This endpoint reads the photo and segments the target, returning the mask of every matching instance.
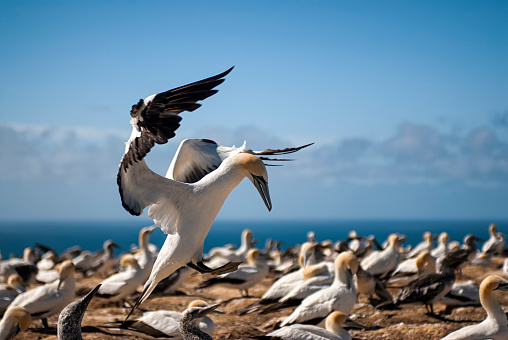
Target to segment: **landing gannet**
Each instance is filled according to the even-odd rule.
[[[229,288],[239,289],[242,296],[246,297],[249,296],[248,289],[261,282],[267,275],[269,271],[269,267],[265,260],[260,257],[260,251],[255,248],[254,249],[250,249],[247,255],[247,264],[241,264],[236,271],[225,274],[221,276],[212,278],[201,283],[197,288],[205,288],[214,285],[220,285]]]
[[[341,312],[337,311],[330,314],[326,319],[326,329],[313,325],[299,324],[295,324],[283,327],[266,335],[272,338],[270,339],[285,340],[351,340],[351,337],[347,330],[341,328],[347,319],[347,315]]]
[[[75,272],[74,266],[71,261],[67,260],[62,263],[60,268],[58,280],[32,289],[18,295],[12,302],[10,306],[21,306],[27,309],[32,318],[40,318],[45,328],[48,328],[47,318],[58,313],[72,301],[75,295],[76,283],[74,274]]]
[[[32,320],[30,315],[28,311],[23,307],[17,306],[12,306],[7,309],[5,314],[0,322],[0,340],[7,340],[11,339],[16,336],[19,332],[27,330],[31,324]]]
[[[57,332],[58,340],[82,340],[81,323],[86,310],[90,302],[100,287],[100,283],[82,298],[71,303],[61,311],[58,320]]]
[[[281,327],[293,323],[303,323],[312,322],[316,319],[322,319],[334,311],[340,311],[344,313],[349,314],[356,302],[357,294],[354,278],[359,266],[358,261],[353,254],[345,252],[340,254],[334,262],[335,270],[335,276],[334,281],[330,287],[321,290],[305,298],[292,314],[281,323]]]
[[[154,339],[169,338],[175,340],[180,340],[183,338],[180,331],[179,323],[182,316],[182,312],[163,310],[145,312],[141,317],[134,320],[128,320],[123,323],[121,322],[111,323],[106,326],[109,328],[119,328],[124,331],[145,339]],[[215,325],[212,319],[207,316],[203,316],[199,322],[199,326],[200,330],[212,336],[215,330]],[[202,300],[194,300],[189,303],[188,308],[195,307],[207,307],[211,305]],[[218,313],[225,313],[217,309],[216,309],[211,312]]]
[[[207,306],[195,306],[187,308],[182,314],[180,321],[180,330],[182,334],[184,340],[213,340],[211,336],[201,330],[199,326],[200,320],[210,312],[216,309],[220,305],[218,304]]]
[[[482,252],[490,255],[499,253],[503,248],[505,241],[505,237],[502,233],[498,233],[497,230],[497,226],[496,224],[492,224],[489,226],[489,230],[490,238],[483,244],[482,248]]]
[[[239,263],[231,263],[214,271],[202,263],[203,244],[214,220],[229,194],[246,176],[258,190],[267,208],[271,210],[272,206],[268,188],[266,167],[262,160],[268,160],[265,156],[293,153],[306,146],[277,150],[269,149],[257,152],[246,148],[244,144],[241,148],[219,146],[215,142],[205,139],[188,139],[181,143],[164,178],[151,171],[145,162],[144,157],[155,144],[165,144],[169,139],[174,137],[181,119],[180,112],[194,111],[201,105],[196,103],[216,93],[213,89],[224,81],[223,77],[229,73],[231,68],[219,75],[161,93],[149,96],[132,107],[131,114],[132,135],[126,145],[117,177],[118,185],[123,207],[133,215],[141,215],[145,207],[150,206],[148,214],[167,236],[142,293],[133,309],[146,300],[158,282],[182,266],[186,265],[202,273],[222,273],[235,270]]]
[[[464,340],[483,339],[504,340],[508,339],[508,334],[507,317],[497,300],[495,294],[496,291],[508,291],[508,281],[496,275],[490,275],[481,282],[480,289],[480,297],[481,303],[487,313],[487,318],[479,324],[464,327],[445,336],[442,340]]]
[[[396,234],[391,234],[388,239],[388,246],[384,250],[377,252],[372,253],[368,256],[362,260],[361,264],[363,269],[367,271],[376,276],[382,277],[385,276],[392,271],[396,269],[401,260],[401,246],[402,242],[406,239],[405,236],[401,236]]]
[[[102,281],[101,286],[96,294],[98,297],[105,298],[112,302],[120,303],[130,296],[135,293],[138,287],[144,283],[143,271],[132,254],[126,254],[121,259],[120,265],[125,268],[123,270],[113,275]]]

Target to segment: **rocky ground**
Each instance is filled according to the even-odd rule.
[[[197,290],[193,288],[203,277],[199,275],[192,275],[182,290],[189,295],[183,296],[162,296],[152,297],[140,307],[144,310],[166,309],[182,311],[191,300],[199,298],[211,303],[223,302],[220,308],[226,313],[222,315],[215,314],[211,316],[216,325],[214,339],[247,339],[262,335],[272,330],[281,320],[292,312],[293,308],[288,308],[264,315],[254,314],[238,315],[238,310],[256,301],[274,281],[269,277],[249,291],[253,298],[241,298],[239,291],[225,288],[213,287]],[[431,316],[427,315],[424,305],[404,305],[398,310],[378,310],[369,305],[366,297],[360,296],[359,301],[352,312],[351,318],[370,327],[370,330],[349,330],[354,339],[388,339],[393,340],[424,339],[438,339],[452,331],[466,325],[481,322],[487,315],[482,307],[464,307],[456,309],[449,315]],[[99,298],[94,298],[89,306],[82,323],[84,339],[139,339],[135,336],[103,328],[106,323],[125,319],[129,309],[114,306]],[[463,270],[463,276],[459,276],[458,281],[472,279],[478,283],[489,274],[503,275],[499,267],[504,259],[495,257],[491,266],[485,267],[468,265]],[[18,335],[15,339],[56,339],[56,328],[43,329],[40,321],[36,320],[27,331]],[[97,277],[83,278],[77,274],[78,289],[76,294],[81,297],[102,280]],[[508,307],[508,293],[499,292],[498,296],[501,306]],[[50,327],[56,327],[57,316],[49,318]],[[444,311],[444,306],[436,303],[435,312]],[[138,309],[131,318],[136,318],[143,313]],[[396,294],[396,288],[391,293]]]

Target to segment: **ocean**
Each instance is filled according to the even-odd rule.
[[[205,252],[211,248],[229,243],[240,246],[240,236],[243,229],[247,228],[253,231],[255,240],[259,241],[258,247],[263,248],[268,238],[282,241],[282,249],[292,245],[299,244],[306,241],[306,235],[308,231],[314,231],[319,242],[328,239],[334,241],[346,239],[349,231],[354,229],[361,235],[365,236],[373,234],[380,243],[384,241],[389,234],[396,232],[407,235],[408,239],[405,244],[415,245],[421,241],[423,232],[429,231],[436,235],[443,231],[448,231],[451,240],[462,241],[465,235],[471,233],[481,238],[488,239],[488,226],[492,223],[497,223],[499,232],[508,233],[508,221],[486,220],[360,220],[310,221],[216,221],[212,227],[205,241]],[[8,258],[12,254],[21,256],[24,248],[39,243],[60,252],[70,247],[77,245],[83,250],[95,251],[102,248],[103,242],[108,239],[113,239],[122,249],[116,253],[127,252],[132,244],[137,244],[139,228],[152,225],[150,220],[139,219],[135,218],[131,221],[72,221],[36,222],[20,221],[0,222],[0,251],[4,258]],[[164,242],[165,236],[159,228],[153,232],[150,242],[156,245],[160,248]]]

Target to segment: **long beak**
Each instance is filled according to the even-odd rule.
[[[271,211],[272,207],[268,186],[268,183],[262,178],[264,177],[252,175],[253,179],[254,179],[253,182],[256,188],[260,194],[268,210]]]
[[[202,317],[209,313],[210,312],[214,311],[220,304],[221,303],[217,303],[217,304],[212,305],[202,308],[201,309],[198,314],[197,317]]]
[[[494,290],[504,291],[508,291],[508,282],[504,283],[506,282],[501,282],[498,286],[497,288],[493,289]]]
[[[82,298],[83,304],[83,310],[85,310],[92,299],[101,286],[101,284],[98,284],[94,289],[89,292],[86,296]]]

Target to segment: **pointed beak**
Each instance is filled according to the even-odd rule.
[[[211,305],[207,307],[201,309],[197,317],[203,317],[207,314],[215,310],[220,304],[221,303],[216,303],[218,304]]]
[[[251,174],[253,179],[253,183],[260,194],[268,210],[271,211],[272,207],[268,186],[268,184],[264,179],[264,178],[260,176],[256,176]]]
[[[85,297],[83,297],[82,301],[83,310],[86,310],[87,307],[90,302],[97,292],[101,286],[101,284],[98,284],[95,288],[88,293]]]

